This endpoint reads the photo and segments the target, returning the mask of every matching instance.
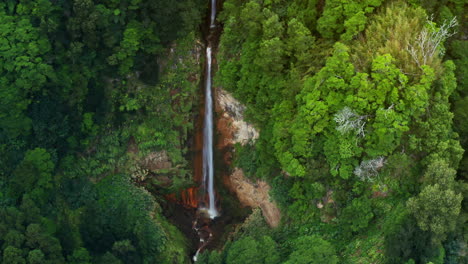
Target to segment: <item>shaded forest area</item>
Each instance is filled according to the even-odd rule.
[[[193,50],[201,22],[209,3],[199,0],[168,1],[114,0],[8,0],[0,2],[0,263],[184,263],[188,261],[187,245],[182,234],[161,216],[161,207],[150,193],[159,183],[153,176],[154,172],[143,166],[151,155],[170,158],[171,167],[157,170],[169,180],[158,192],[169,192],[191,183],[191,172],[185,157],[187,153],[186,141],[193,124],[192,106],[198,102],[198,83],[200,68]]]
[[[274,230],[267,226],[259,210],[254,210],[218,250],[206,251],[199,256],[197,263],[219,264],[392,263],[454,264],[467,262],[467,205],[468,149],[467,13],[465,0],[360,0],[225,0],[218,20],[223,26],[214,81],[246,105],[246,117],[261,131],[259,140],[245,146],[236,146],[234,162],[251,180],[262,179],[272,185],[271,196],[281,209],[283,223]],[[201,65],[200,25],[209,5],[207,0],[5,0],[0,2],[0,262],[5,264],[66,263],[190,263],[189,249],[185,236],[163,217],[161,211],[162,196],[193,185],[188,142],[198,109]],[[154,159],[163,162],[163,166],[154,166]]]

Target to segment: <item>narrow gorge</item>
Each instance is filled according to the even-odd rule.
[[[253,182],[244,176],[242,169],[233,166],[234,145],[238,143],[242,145],[257,140],[259,133],[252,124],[247,123],[243,118],[245,107],[229,93],[220,87],[213,86],[213,80],[218,64],[216,57],[222,25],[216,23],[217,9],[223,4],[215,0],[210,0],[210,9],[205,24],[200,28],[205,42],[204,51],[197,49],[197,57],[204,56],[200,88],[201,97],[191,146],[193,155],[193,178],[194,186],[182,190],[177,194],[169,195],[168,200],[173,208],[167,209],[167,215],[189,239],[194,261],[200,252],[209,249],[221,249],[224,243],[251,213],[251,208],[260,208],[267,223],[273,227],[278,226],[280,219],[280,212],[275,203],[270,201],[269,191],[270,187],[265,181],[259,181]]]
[[[212,48],[213,42],[211,41],[215,27],[216,11],[216,0],[211,0],[211,6],[209,32],[207,38],[207,42],[205,62],[206,73],[205,74],[205,97],[203,125],[203,139],[202,160],[203,164],[202,168],[203,178],[202,185],[200,186],[201,192],[201,201],[198,205],[196,218],[194,222],[193,226],[200,238],[200,245],[193,259],[196,261],[198,255],[211,240],[213,235],[210,227],[210,221],[219,216],[219,213],[216,204],[214,185],[214,179],[215,175],[214,170],[213,143],[213,109],[212,86]],[[203,226],[199,226],[199,222],[203,222]]]

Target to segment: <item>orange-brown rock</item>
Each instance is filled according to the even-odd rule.
[[[259,207],[262,211],[263,216],[264,216],[267,223],[272,227],[276,227],[280,224],[281,216],[280,211],[276,204],[270,200],[269,192],[270,186],[266,182],[258,180],[254,183],[245,177],[242,169],[235,168],[232,174],[227,178],[225,182],[230,190],[234,192],[243,206],[247,206],[255,208]]]

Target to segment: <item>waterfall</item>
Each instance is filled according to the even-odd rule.
[[[208,42],[206,53],[207,69],[206,73],[205,94],[205,114],[204,118],[203,141],[203,182],[205,189],[208,193],[209,199],[209,204],[207,210],[209,215],[212,219],[219,215],[216,208],[216,204],[214,188],[214,176],[213,153],[213,108],[212,89],[211,78],[212,54],[211,43]],[[210,28],[215,27],[216,3],[216,0],[211,0],[211,11]]]
[[[211,0],[211,11],[210,28],[216,27],[215,26],[216,9],[216,0]]]

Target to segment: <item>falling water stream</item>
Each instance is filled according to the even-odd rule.
[[[213,106],[211,73],[212,71],[212,43],[210,40],[216,26],[215,22],[216,16],[216,0],[211,0],[211,7],[210,24],[206,52],[205,100],[204,122],[203,133],[203,176],[202,189],[203,193],[202,197],[206,197],[206,193],[208,196],[208,204],[200,203],[198,218],[194,222],[193,227],[199,235],[200,239],[200,245],[194,257],[194,261],[196,261],[198,255],[210,241],[212,238],[212,234],[209,227],[209,223],[204,225],[204,228],[200,228],[200,222],[207,222],[206,219],[202,219],[205,213],[211,220],[220,215],[216,207],[216,201],[214,187],[214,171],[213,148]]]
[[[207,69],[206,76],[205,91],[205,114],[204,119],[203,142],[203,180],[204,188],[207,192],[209,197],[208,208],[206,208],[210,218],[214,219],[218,214],[215,203],[214,182],[213,147],[213,101],[212,97],[211,76],[211,67],[212,61],[211,54],[212,50],[209,44],[206,50]],[[213,24],[213,14],[211,17]],[[214,25],[211,23],[210,27]],[[215,3],[215,0],[211,1]]]

